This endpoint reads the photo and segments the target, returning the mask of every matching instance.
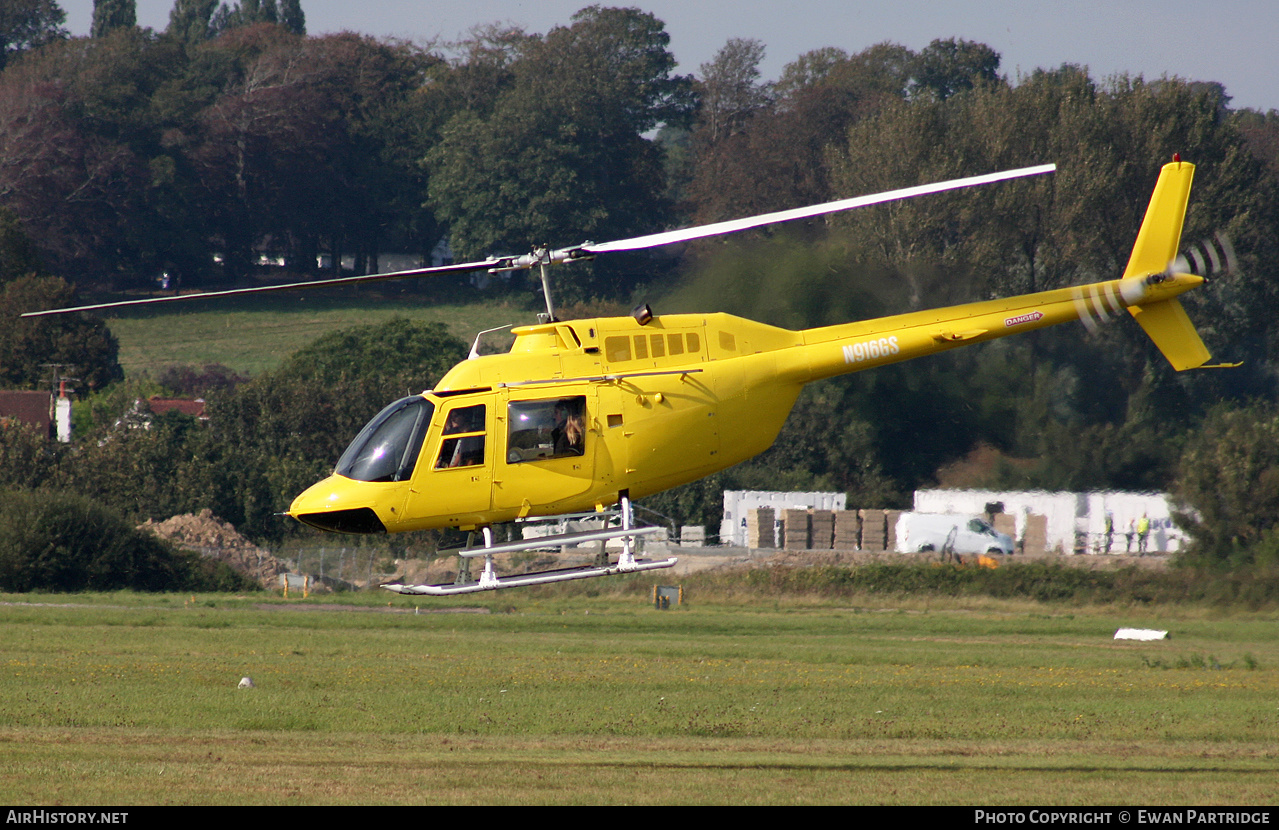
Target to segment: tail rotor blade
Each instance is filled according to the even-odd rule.
[[[1229,238],[1221,232],[1216,232],[1213,237],[1194,243],[1184,252],[1178,255],[1169,265],[1168,271],[1178,273],[1189,273],[1205,277],[1216,276],[1233,272],[1237,264],[1234,248]]]

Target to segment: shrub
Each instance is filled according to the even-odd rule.
[[[36,591],[104,591],[126,589],[149,591],[184,590],[242,590],[252,585],[224,566],[175,550],[162,540],[129,525],[121,516],[82,497],[66,493],[46,491],[10,491],[0,499],[0,590],[17,592]]]

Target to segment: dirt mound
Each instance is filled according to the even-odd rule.
[[[159,523],[149,520],[139,527],[182,548],[222,562],[268,588],[278,588],[280,574],[289,572],[289,567],[239,534],[231,524],[217,518],[207,508],[196,514],[181,514]]]

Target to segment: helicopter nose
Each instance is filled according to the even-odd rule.
[[[374,507],[378,502],[379,493],[371,492],[379,486],[373,483],[357,481],[336,475],[332,475],[310,487],[294,499],[287,514],[303,523],[325,531],[354,534],[385,533],[388,529]]]

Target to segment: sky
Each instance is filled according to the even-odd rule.
[[[1071,63],[1086,65],[1097,80],[1122,72],[1154,79],[1165,75],[1224,84],[1235,108],[1279,109],[1279,2],[1268,0],[1063,0],[1054,3],[1029,0],[895,0],[891,3],[850,0],[624,0],[614,5],[635,5],[664,21],[681,74],[696,73],[729,38],[754,38],[768,49],[761,71],[767,80],[776,79],[785,65],[807,51],[833,45],[852,53],[888,40],[918,51],[934,39],[955,37],[985,43],[1002,55],[1001,71],[1012,80],[1037,68]],[[541,34],[558,25],[565,25],[586,0],[391,0],[302,0],[309,35],[349,30],[380,37],[395,37],[419,42],[455,40],[477,25],[501,21]],[[72,35],[87,35],[92,17],[93,0],[60,0]],[[165,29],[173,0],[137,0],[139,26]]]

